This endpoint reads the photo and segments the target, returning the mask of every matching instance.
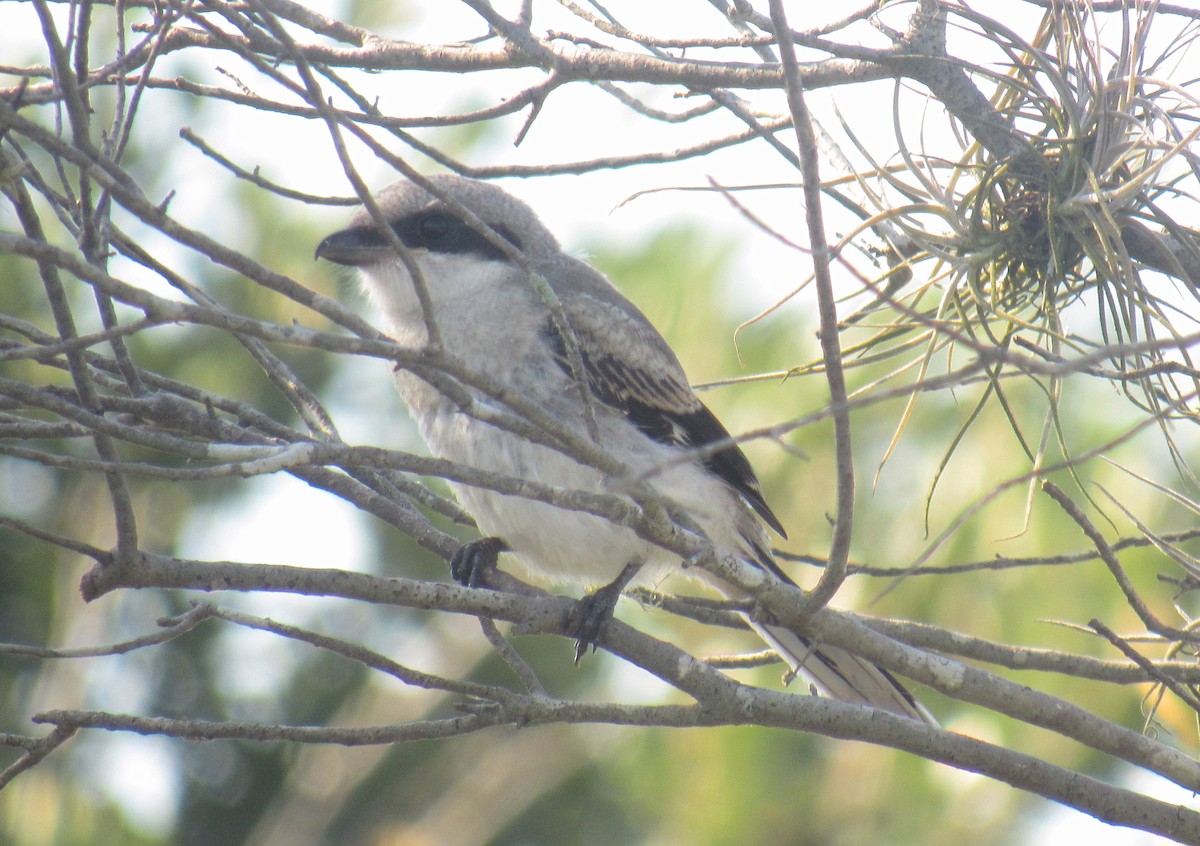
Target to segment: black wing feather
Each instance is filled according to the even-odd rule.
[[[759,481],[743,451],[735,443],[709,454],[704,459],[705,466],[733,487],[774,531],[786,538],[786,534],[780,522],[765,501]],[[685,436],[683,445],[697,447],[731,439],[731,435],[708,407],[701,403],[698,410],[678,418]]]
[[[659,442],[687,448],[701,448],[714,443],[731,440],[731,435],[711,411],[688,389],[683,389],[672,380],[663,380],[610,354],[579,350],[590,390],[597,400],[625,414],[643,433]],[[787,537],[781,523],[765,501],[760,484],[746,456],[735,443],[706,454],[703,460],[705,467],[732,487],[774,531]],[[553,323],[548,320],[543,331],[555,355],[556,363],[569,375],[573,375],[564,340]],[[664,398],[662,403],[654,403],[651,398]]]

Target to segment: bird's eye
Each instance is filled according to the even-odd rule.
[[[504,254],[482,234],[473,229],[460,218],[440,207],[423,209],[393,222],[392,226],[395,233],[406,246],[442,255],[469,254],[488,260],[504,260]],[[515,240],[503,226],[495,230],[516,245]]]
[[[442,243],[453,228],[453,222],[446,214],[435,212],[423,217],[419,222],[419,230],[421,238],[426,245],[434,246]]]

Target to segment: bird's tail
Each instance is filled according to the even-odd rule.
[[[936,726],[937,722],[930,712],[889,672],[846,650],[828,645],[816,645],[787,629],[754,621],[743,615],[750,626],[787,664],[792,672],[810,681],[816,692],[844,702],[871,706]]]

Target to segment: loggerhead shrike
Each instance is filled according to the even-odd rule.
[[[359,269],[362,284],[393,340],[417,350],[427,343],[431,323],[444,346],[465,367],[549,414],[561,426],[592,442],[680,510],[721,550],[791,582],[770,556],[765,525],[784,535],[743,452],[734,444],[698,456],[687,451],[729,439],[729,433],[693,391],[675,354],[646,318],[601,273],[563,252],[553,235],[529,207],[496,186],[451,175],[428,176],[432,193],[409,181],[390,185],[375,198],[379,209],[419,270],[417,283],[364,207],[347,227],[321,241],[315,256]],[[681,567],[681,558],[598,516],[459,483],[452,488],[486,537],[465,545],[453,562],[457,575],[504,550],[527,572],[551,580],[608,586],[612,602],[634,572],[649,582]],[[484,422],[418,376],[397,368],[396,382],[433,454],[467,466],[569,490],[601,492],[617,489],[603,473],[547,445]],[[811,643],[783,627],[746,620],[788,664],[827,696],[933,722],[925,708],[888,672],[844,650]],[[566,339],[550,307],[534,288],[531,272],[546,280],[574,337]],[[738,590],[696,567],[687,573],[710,584],[729,599],[746,599]],[[491,239],[454,209],[455,204],[472,212],[493,233]],[[581,364],[588,392],[574,381],[572,361]]]

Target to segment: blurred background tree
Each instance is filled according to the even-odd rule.
[[[1169,808],[1199,788],[1194,611],[1196,580],[1197,283],[1195,38],[1200,11],[1153,2],[866,2],[851,8],[774,3],[432,3],[376,4],[53,2],[4,3],[0,89],[0,573],[0,842],[137,844],[1048,843],[1070,834],[1111,843],[1151,842],[1128,830],[1089,828],[1088,814],[1188,841],[1200,816]],[[488,728],[470,696],[521,687],[458,593],[422,605],[408,582],[386,595],[388,577],[445,582],[445,557],[473,534],[432,469],[408,461],[422,449],[387,376],[389,354],[352,282],[311,261],[314,246],[359,204],[351,176],[378,188],[408,168],[496,179],[531,203],[571,249],[604,270],[667,336],[714,411],[740,436],[790,534],[777,551],[803,585],[815,583],[829,557],[838,470],[812,268],[826,261],[833,281],[858,480],[849,573],[833,604],[865,610],[896,640],[980,666],[1096,715],[1059,717],[989,677],[964,692],[936,671],[897,665],[948,730],[983,742],[975,764],[936,739],[830,729],[856,744],[785,725],[630,725],[617,708],[592,719],[501,718]],[[556,700],[658,706],[690,702],[676,686],[602,650],[574,669],[568,639],[518,636],[510,643]],[[619,607],[621,620],[701,656],[755,648],[749,635],[680,618],[647,595]],[[809,150],[793,128],[782,59],[794,43],[821,171],[827,252],[810,250],[799,166]],[[1007,749],[1059,767],[1034,784],[1004,775]],[[1116,786],[1103,813],[1094,794],[1066,797],[1074,773]],[[446,681],[422,686],[379,672],[381,655]],[[779,689],[778,666],[728,670],[758,691]],[[363,574],[379,595],[344,593],[329,569]],[[303,584],[285,566],[312,568]]]

